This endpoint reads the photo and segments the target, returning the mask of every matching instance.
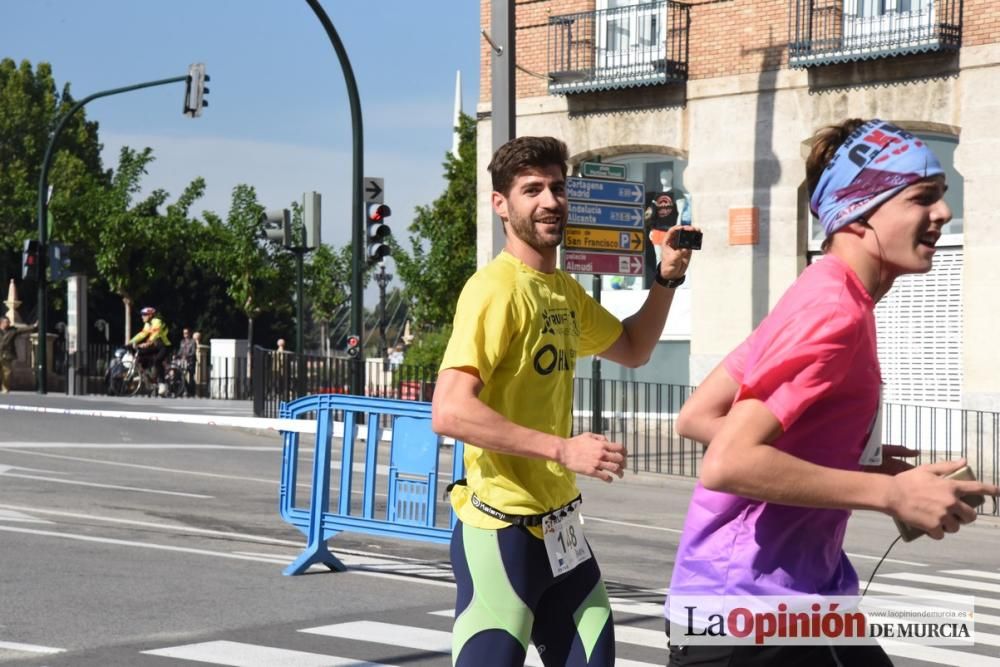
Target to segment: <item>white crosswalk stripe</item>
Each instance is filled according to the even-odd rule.
[[[384,665],[356,659],[234,641],[209,641],[142,651],[147,655],[232,667],[342,667],[354,667]],[[397,648],[406,648],[433,654],[445,663],[451,652],[451,633],[436,629],[366,620],[360,620],[328,625],[302,628],[297,632],[345,640],[387,645]],[[664,652],[662,661],[653,663],[618,657],[615,667],[652,667],[666,662],[666,637],[662,631],[625,626],[616,626],[616,640],[621,644],[659,649]],[[543,663],[533,644],[529,649],[525,663],[526,667],[542,667]],[[429,613],[438,616],[453,616],[453,610],[444,610]]]
[[[941,576],[917,572],[881,573],[869,588],[870,593],[945,599],[955,599],[959,597],[969,597],[970,593],[1000,593],[1000,586],[963,578],[970,577],[982,579],[1000,579],[995,573],[966,569],[942,572],[950,576]],[[962,648],[948,648],[897,641],[882,641],[882,646],[889,655],[898,658],[909,658],[941,665],[960,667],[1000,667],[1000,658],[971,652]],[[975,595],[975,645],[981,649],[986,646],[1000,646],[1000,635],[982,630],[982,626],[1000,625],[1000,616],[980,613],[979,608],[1000,609],[1000,600],[982,595]],[[882,583],[882,579],[931,585],[922,587]]]
[[[160,648],[144,652],[161,657],[235,667],[270,667],[274,665],[293,667],[356,667],[385,664],[366,660],[383,658],[391,662],[393,653],[372,652],[372,644],[425,653],[428,664],[447,664],[451,649],[451,632],[443,629],[441,620],[425,623],[421,619],[452,618],[454,609],[442,609],[407,618],[408,625],[363,619],[326,625],[298,628],[297,632],[316,637],[328,637],[332,642],[329,656],[313,642],[307,651],[290,648],[296,643],[293,636],[281,647],[231,641],[210,641]],[[886,652],[896,660],[915,660],[924,663],[961,667],[1000,667],[1000,658],[995,648],[1000,646],[1000,633],[989,631],[1000,626],[1000,614],[979,613],[978,609],[1000,609],[1000,598],[990,581],[1000,580],[994,572],[956,569],[932,574],[924,572],[899,572],[880,574],[870,586],[870,593],[919,597],[968,598],[972,590],[976,595],[976,646],[927,646],[895,640],[881,642]],[[663,615],[661,603],[639,601],[611,596],[616,622],[615,630],[619,667],[647,667],[668,662],[666,636],[657,622]],[[542,666],[542,662],[534,647],[530,645],[525,664],[532,667]],[[635,660],[630,652],[640,651],[642,660]],[[412,664],[414,654],[405,657],[405,663]]]
[[[279,665],[286,667],[390,667],[377,663],[364,662],[352,659],[293,650],[275,648],[231,641],[212,641],[147,651],[142,653],[163,657],[234,667],[272,667]]]

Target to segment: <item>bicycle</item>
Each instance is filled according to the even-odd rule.
[[[159,395],[158,383],[153,380],[152,371],[152,366],[147,367],[142,364],[133,348],[131,346],[124,348],[120,348],[113,353],[115,358],[108,370],[108,391],[109,395],[132,396],[141,394],[146,395]]]

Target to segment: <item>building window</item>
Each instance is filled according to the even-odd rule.
[[[948,188],[945,199],[952,211],[952,221],[944,227],[942,237],[938,245],[943,246],[961,246],[963,241],[964,217],[964,177],[955,169],[954,155],[958,145],[958,138],[950,135],[915,132],[913,133],[927,144],[939,159],[944,170]],[[808,247],[811,254],[819,252],[825,236],[818,220],[815,216],[809,215],[809,238]]]
[[[789,64],[793,67],[809,67],[911,53],[959,50],[961,44],[962,22],[962,0],[789,0],[790,39],[789,48]]]

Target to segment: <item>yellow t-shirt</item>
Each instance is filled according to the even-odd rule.
[[[145,323],[143,329],[130,340],[130,343],[135,344],[148,338],[148,342],[162,341],[164,346],[170,346],[171,344],[169,340],[168,333],[162,319],[157,316],[153,316],[149,321]]]
[[[459,298],[451,337],[440,368],[476,367],[484,386],[479,398],[490,407],[519,425],[568,438],[571,432],[574,375],[577,358],[602,352],[615,342],[622,332],[622,323],[586,293],[578,282],[560,269],[549,275],[532,269],[505,251],[469,279]],[[556,462],[499,453],[466,442],[464,458],[468,486],[455,486],[450,499],[461,521],[487,530],[508,526],[472,506],[470,499],[473,492],[485,503],[506,513],[527,515],[543,513],[571,502],[579,493],[575,483],[575,474]]]

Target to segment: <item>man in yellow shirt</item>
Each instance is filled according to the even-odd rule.
[[[451,556],[458,589],[453,637],[453,661],[457,666],[523,665],[529,640],[534,642],[546,665],[614,665],[614,630],[607,593],[579,521],[581,499],[574,475],[583,474],[609,482],[624,473],[625,447],[593,432],[570,437],[574,371],[578,357],[596,354],[631,368],[647,362],[664,326],[675,289],[683,280],[692,251],[675,249],[678,226],[667,232],[654,284],[641,308],[622,323],[588,295],[577,281],[555,266],[567,219],[567,150],[563,141],[550,137],[519,137],[499,148],[490,163],[493,209],[504,222],[506,249],[468,280],[459,299],[454,324],[433,397],[434,431],[464,441],[467,479],[452,485],[451,502],[460,520],[452,537]]]
[[[162,364],[169,351],[170,343],[166,326],[155,308],[147,306],[139,311],[144,324],[143,329],[130,340],[130,344],[136,347],[140,364],[147,369],[151,366],[153,381],[159,384]]]

